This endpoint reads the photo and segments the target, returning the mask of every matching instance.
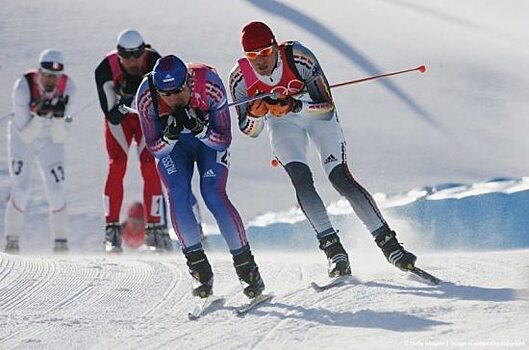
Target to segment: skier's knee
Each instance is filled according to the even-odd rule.
[[[348,189],[353,189],[355,188],[354,184],[356,183],[346,164],[342,163],[343,164],[336,165],[331,171],[329,175],[329,179],[334,188],[341,194],[344,195]]]
[[[286,165],[285,168],[296,190],[297,191],[310,190],[314,188],[313,179],[312,174],[309,167],[305,164],[301,162],[291,162]]]
[[[210,211],[215,211],[217,207],[218,208],[224,205],[224,199],[227,198],[226,192],[220,189],[215,187],[216,188],[212,188],[209,190],[205,189],[201,191],[202,197],[204,201],[205,204]]]

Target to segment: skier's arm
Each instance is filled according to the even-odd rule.
[[[121,113],[118,107],[119,98],[114,89],[114,82],[112,78],[112,73],[109,61],[108,59],[104,59],[96,69],[95,72],[95,77],[98,95],[101,108],[107,120],[114,125],[120,124],[126,114]]]
[[[75,95],[76,89],[75,85],[71,79],[68,79],[64,97],[67,102],[64,107],[64,112],[62,113],[62,117],[56,117],[52,118],[52,122],[50,132],[53,142],[58,143],[64,142],[65,138],[70,128],[70,126],[65,117],[70,115],[70,111],[72,110],[72,106],[75,102]]]
[[[156,113],[153,106],[147,78],[145,78],[141,84],[136,96],[136,103],[141,127],[146,143],[147,148],[155,158],[159,159],[169,154],[174,147],[174,144],[165,142],[162,138],[163,134],[159,116]]]
[[[256,118],[248,115],[248,104],[243,104],[235,107],[238,117],[239,130],[248,136],[253,137],[257,137],[263,129],[264,125],[264,118]],[[238,64],[237,63],[230,75],[229,82],[229,87],[231,95],[233,101],[241,100],[248,97],[246,87],[243,76]]]
[[[295,66],[305,84],[305,88],[309,96],[305,97],[303,96],[299,98],[302,102],[302,109],[297,113],[324,119],[330,119],[334,113],[335,108],[328,81],[316,57],[309,49],[298,42],[294,42],[293,47],[293,58]]]
[[[17,130],[19,131],[22,141],[30,143],[38,136],[42,129],[42,119],[37,117],[31,113],[29,105],[31,100],[29,86],[25,78],[21,77],[15,82],[12,95],[14,114],[13,121]]]

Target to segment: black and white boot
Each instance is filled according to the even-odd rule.
[[[243,292],[248,298],[252,299],[262,294],[265,288],[265,284],[261,277],[258,267],[250,250],[248,250],[242,253],[233,256],[234,266],[239,280],[244,287]]]
[[[146,227],[146,235],[145,244],[150,251],[162,252],[172,250],[172,244],[166,227],[157,223],[148,223]]]
[[[54,245],[53,249],[54,253],[67,253],[69,250],[67,239],[55,239],[54,241]]]
[[[324,251],[327,257],[329,265],[328,268],[328,273],[329,277],[333,278],[343,276],[351,275],[351,270],[347,252],[346,252],[341,243],[337,234],[335,233],[325,236],[319,240],[319,248]]]
[[[192,292],[193,296],[197,296],[201,298],[205,298],[213,294],[213,273],[209,262],[203,250],[193,251],[194,252],[185,253],[185,255],[191,276],[193,277],[193,288]]]
[[[402,245],[396,240],[396,233],[386,226],[376,230],[380,233],[375,233],[375,242],[381,249],[384,255],[389,262],[398,268],[404,271],[408,271],[414,268],[417,257],[413,254],[404,249]]]
[[[12,254],[18,254],[20,253],[19,240],[18,236],[6,236],[6,244],[4,250],[5,253]]]
[[[121,253],[123,249],[122,248],[122,230],[119,222],[110,222],[106,224],[105,231],[105,242],[104,240],[105,251],[108,253]]]

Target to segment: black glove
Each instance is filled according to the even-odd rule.
[[[192,132],[196,137],[201,138],[205,137],[207,133],[208,129],[209,122],[208,115],[198,108],[188,107],[178,109],[176,113],[176,117],[181,124],[186,128]]]
[[[119,99],[119,105],[126,105],[127,107],[131,107],[132,103],[134,99],[134,95],[130,96],[121,96]]]
[[[173,144],[177,142],[179,138],[180,134],[183,129],[183,125],[179,122],[175,116],[171,115],[160,115],[160,121],[162,132],[162,140],[169,144]]]
[[[63,96],[65,97],[61,97],[52,100],[51,111],[52,109],[52,114],[54,118],[64,118],[65,109],[68,102],[68,96]]]
[[[111,124],[116,125],[120,124],[121,122],[128,113],[128,111],[127,111],[122,108],[120,108],[120,104],[116,104],[110,111],[108,111],[106,115],[107,119]]]
[[[42,98],[37,105],[35,111],[38,116],[45,117],[50,113],[52,112],[52,100],[50,99]]]

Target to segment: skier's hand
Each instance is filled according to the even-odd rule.
[[[178,120],[184,127],[192,132],[196,137],[200,138],[204,138],[207,134],[209,122],[209,115],[200,109],[191,107],[185,107],[178,110],[176,114]]]
[[[248,108],[248,114],[252,117],[260,118],[265,116],[269,111],[269,109],[266,103],[261,99],[250,102]]]
[[[160,120],[162,131],[162,140],[169,144],[173,144],[178,142],[180,134],[183,129],[183,124],[179,123],[176,117],[172,115],[160,115]]]
[[[63,96],[65,97],[60,97],[52,100],[51,111],[52,109],[52,114],[54,118],[64,118],[65,109],[68,102],[68,96]]]
[[[116,125],[120,124],[123,119],[124,119],[127,114],[128,116],[128,111],[122,107],[122,105],[118,103],[109,111],[108,111],[106,115],[107,119],[111,124]]]
[[[36,107],[35,112],[38,116],[45,117],[47,117],[51,112],[52,114],[52,99],[42,98],[39,102]]]
[[[131,107],[132,103],[134,99],[134,95],[130,96],[121,96],[119,99],[119,105],[126,105],[127,107]]]
[[[297,100],[290,96],[281,96],[277,98],[267,97],[263,99],[263,100],[267,107],[269,111],[269,113],[277,117],[281,117],[287,114],[300,107],[301,101]]]

